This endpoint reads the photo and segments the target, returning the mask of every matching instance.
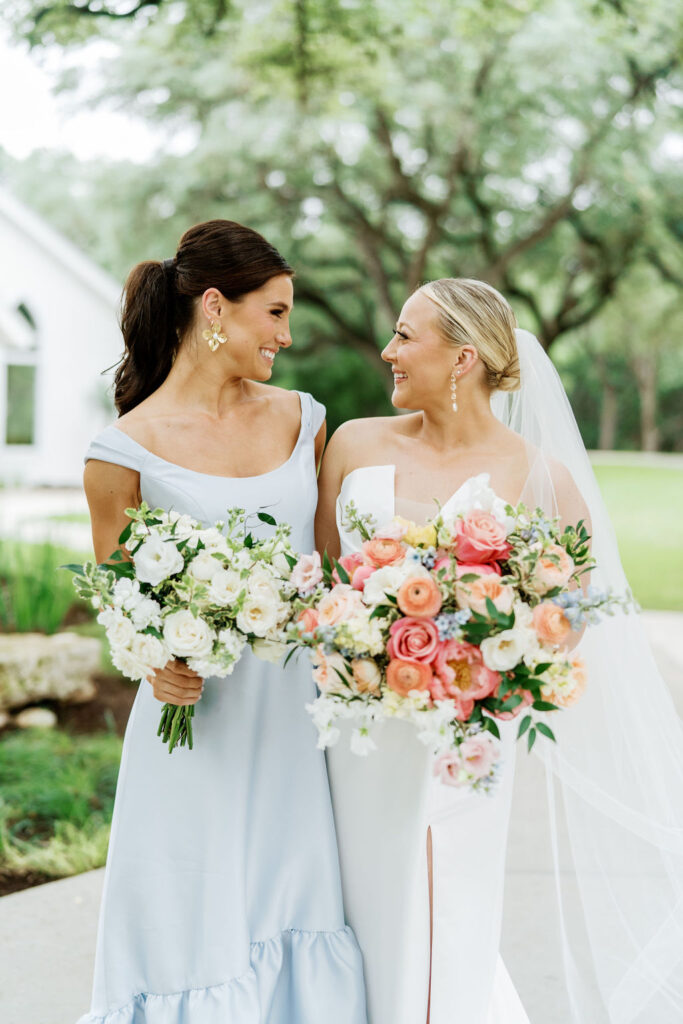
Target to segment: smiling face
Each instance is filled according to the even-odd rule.
[[[238,302],[228,301],[216,288],[208,289],[202,297],[202,313],[198,319],[206,321],[218,320],[227,339],[213,354],[230,364],[230,369],[239,376],[259,381],[266,381],[271,377],[274,360],[280,349],[289,347],[292,343],[289,327],[289,318],[293,303],[293,285],[290,276],[283,274],[272,278],[261,287],[244,295]],[[208,323],[202,322],[200,328],[209,327]]]
[[[450,402],[449,387],[451,371],[465,353],[468,364],[472,363],[472,352],[476,360],[476,351],[470,346],[457,347],[447,342],[439,330],[437,312],[438,307],[422,292],[416,291],[405,303],[398,319],[396,332],[382,353],[382,359],[391,364],[394,381],[392,404],[398,408],[416,410],[431,408],[436,404]]]

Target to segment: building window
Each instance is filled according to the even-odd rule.
[[[8,364],[7,369],[6,435],[6,444],[31,445],[35,440],[35,400],[36,366],[29,364]]]

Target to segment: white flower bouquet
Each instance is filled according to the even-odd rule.
[[[247,643],[258,657],[277,661],[285,650],[287,625],[291,616],[291,598],[296,591],[289,578],[297,559],[289,543],[290,527],[261,511],[255,518],[276,528],[272,537],[256,539],[248,526],[249,517],[243,509],[229,509],[227,521],[205,528],[190,516],[159,508],[152,510],[144,501],[140,507],[125,510],[130,520],[118,542],[131,555],[129,560],[119,548],[106,563],[64,566],[74,572],[76,590],[98,610],[98,620],[105,628],[114,665],[126,676],[137,681],[147,679],[173,659],[181,659],[202,677],[230,675]],[[195,706],[163,705],[158,733],[172,752],[176,745],[193,747],[192,721]]]
[[[594,567],[584,522],[561,530],[558,519],[547,518],[542,511],[506,505],[489,486],[488,474],[481,474],[458,492],[459,503],[422,526],[397,517],[378,530],[368,515],[359,515],[352,502],[345,510],[345,527],[361,536],[361,550],[332,564],[316,555],[301,557],[291,576],[298,589],[290,635],[297,646],[309,648],[320,695],[308,708],[319,730],[319,747],[330,745],[340,737],[336,722],[346,718],[354,722],[350,748],[361,756],[373,751],[372,722],[385,717],[407,718],[417,726],[419,738],[439,755],[434,768],[443,783],[488,791],[497,778],[500,756],[498,721],[520,717],[518,736],[526,734],[529,750],[539,734],[555,740],[551,727],[534,713],[552,713],[577,701],[586,685],[585,666],[568,645],[572,628],[633,603],[631,597],[580,589],[580,576]]]

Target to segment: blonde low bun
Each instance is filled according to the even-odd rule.
[[[491,390],[513,391],[519,389],[521,382],[515,329],[517,325],[514,313],[508,302],[495,288],[483,281],[463,278],[444,278],[424,284],[419,290],[434,302],[439,311],[439,327],[447,341],[458,346],[469,344],[476,348],[486,372],[486,382]]]

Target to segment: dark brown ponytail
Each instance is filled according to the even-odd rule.
[[[232,221],[214,220],[191,227],[182,237],[175,258],[161,262],[146,261],[135,266],[128,276],[124,289],[121,324],[125,345],[124,356],[115,373],[115,404],[120,415],[128,412],[159,387],[168,375],[181,340],[192,324],[195,313],[194,299],[215,286],[229,301],[237,301],[244,295],[261,287],[273,277],[283,274],[293,276],[293,270],[277,250],[255,231]]]

